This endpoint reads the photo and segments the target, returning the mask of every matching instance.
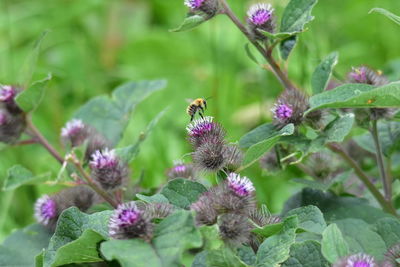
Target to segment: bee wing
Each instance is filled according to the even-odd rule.
[[[189,104],[191,104],[194,100],[195,99],[186,98],[185,101]]]

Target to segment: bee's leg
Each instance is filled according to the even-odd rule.
[[[191,120],[190,121],[192,122],[194,118],[194,114],[192,115],[191,116]]]
[[[199,112],[200,117],[203,119],[204,119],[204,117],[202,113],[203,112]]]

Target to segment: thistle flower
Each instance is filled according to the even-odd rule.
[[[226,145],[224,150],[224,154],[223,156],[226,161],[225,165],[225,169],[228,171],[233,171],[235,170],[241,165],[243,157],[243,153],[237,145]]]
[[[380,72],[375,71],[365,66],[361,66],[359,67],[353,67],[351,72],[349,72],[348,77],[348,82],[353,83],[359,83],[368,84],[376,86],[379,86],[387,84],[389,82],[387,78]]]
[[[92,171],[92,175],[95,180],[106,190],[111,190],[116,188],[120,186],[124,183],[126,179],[128,174],[128,170],[126,164],[119,159],[115,153],[115,150],[110,150],[106,149],[102,151],[97,150],[96,152],[92,154],[90,163],[89,164]]]
[[[229,188],[237,195],[241,197],[245,197],[251,195],[255,190],[255,189],[251,181],[246,177],[240,177],[240,175],[235,173],[230,173],[227,178]]]
[[[214,122],[212,117],[207,116],[203,118],[195,120],[187,126],[188,138],[189,142],[192,144],[195,149],[199,147],[209,140],[223,141],[225,136],[225,132],[219,124]]]
[[[196,224],[199,225],[212,225],[216,223],[217,221],[218,214],[216,208],[215,210],[214,204],[215,196],[213,191],[208,191],[204,193],[203,193],[196,202],[192,204],[190,208],[196,212],[196,218],[195,216]]]
[[[388,250],[385,254],[384,256],[384,260],[382,264],[382,267],[399,267],[400,265],[400,243],[398,243],[389,248]]]
[[[261,210],[254,208],[249,213],[249,218],[255,223],[259,226],[262,227],[266,225],[279,223],[281,222],[281,218],[279,216],[275,216],[262,211],[263,210]]]
[[[58,218],[57,209],[57,205],[56,201],[47,195],[44,195],[35,202],[34,209],[34,215],[37,221],[38,222],[44,225],[49,225],[50,221],[51,221]]]
[[[77,186],[64,189],[51,197],[56,201],[59,212],[59,215],[64,210],[70,207],[74,206],[83,212],[88,210],[92,205],[105,201],[90,188],[84,185],[79,185],[81,186]]]
[[[64,128],[62,128],[61,133],[61,137],[64,144],[68,144],[69,143],[72,147],[76,147],[82,145],[88,137],[88,130],[86,126],[81,119],[72,119],[71,121],[67,122]]]
[[[250,31],[256,38],[262,40],[267,38],[261,33],[257,30],[260,29],[272,33],[275,31],[275,21],[274,10],[270,4],[259,3],[251,6],[247,13],[248,18],[247,20]]]
[[[326,153],[325,153],[320,152],[312,154],[309,158],[308,157],[307,164],[312,172],[314,177],[315,177],[322,180],[326,180],[330,178],[330,176],[337,168],[338,167],[334,159],[331,155]]]
[[[308,99],[306,95],[301,92],[297,90],[285,90],[279,98],[276,105],[272,110],[273,114],[274,114],[275,124],[282,127],[290,123],[297,125],[301,124],[303,121],[303,116],[308,107]]]
[[[250,241],[250,236],[252,227],[249,222],[247,217],[240,215],[241,214],[227,213],[229,214],[224,214],[219,217],[218,223],[220,235],[223,241],[231,245],[236,246],[246,243]]]
[[[190,8],[191,12],[202,12],[206,14],[210,17],[211,17],[217,14],[219,9],[218,6],[218,1],[216,0],[185,0],[184,3],[186,6]]]
[[[176,161],[178,162],[175,162],[174,166],[167,171],[167,175],[170,179],[179,178],[195,179],[196,177],[196,171],[193,165],[194,164],[186,164],[180,161]]]
[[[357,253],[359,254],[352,255],[340,260],[332,266],[335,267],[376,267],[378,266],[372,256],[362,253]]]
[[[266,153],[260,158],[260,167],[265,170],[269,172],[276,172],[280,170],[280,166],[275,151],[270,151]]]
[[[109,223],[109,234],[112,238],[117,239],[128,239],[132,238],[139,237],[147,239],[150,237],[152,229],[151,224],[146,216],[144,211],[139,210],[134,201],[122,204],[120,204],[111,217]]]
[[[226,160],[224,156],[226,147],[223,141],[217,139],[217,140],[210,139],[210,140],[202,145],[193,153],[192,158],[193,156],[193,161],[199,169],[208,172],[216,172],[221,169],[225,166]]]
[[[18,140],[25,128],[25,119],[23,115],[24,114],[16,114],[10,113],[7,109],[3,108],[0,107],[0,142],[5,142],[3,143],[11,144]]]
[[[5,85],[0,87],[0,101],[2,102],[11,103],[9,102],[14,102],[14,99],[17,94],[17,90],[13,87],[9,85]]]
[[[168,216],[174,212],[175,208],[174,206],[168,203],[149,203],[145,205],[145,211],[149,218],[150,219],[159,219],[164,218]]]

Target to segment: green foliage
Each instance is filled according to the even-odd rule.
[[[211,250],[207,252],[206,259],[206,266],[213,267],[245,267],[249,266],[247,265],[233,252],[231,248],[225,247],[224,248],[216,250]]]
[[[192,181],[185,179],[178,178],[171,181],[162,189],[161,194],[167,198],[170,203],[178,207],[183,208],[187,208],[194,202],[198,199],[201,194],[207,191],[207,190],[202,184]]]
[[[155,81],[129,82],[116,88],[111,97],[105,95],[96,97],[92,99],[78,110],[75,114],[73,118],[79,118],[88,124],[93,126],[101,133],[110,140],[113,145],[115,145],[119,142],[126,127],[129,122],[131,115],[137,104],[154,92],[163,89],[166,85],[166,81],[162,80],[157,80]]]
[[[376,12],[381,14],[385,16],[397,24],[400,25],[400,17],[396,15],[385,9],[381,8],[372,8],[369,13]]]
[[[28,112],[34,110],[38,107],[42,100],[45,94],[45,89],[48,83],[52,78],[52,74],[47,74],[49,75],[45,78],[41,80],[34,82],[32,85],[21,92],[15,97],[15,100],[18,105],[23,111]]]
[[[290,211],[286,214],[286,216],[290,216],[297,215],[298,221],[298,228],[309,232],[320,234],[322,234],[322,233],[326,227],[326,223],[323,216],[322,212],[315,206],[310,205],[310,206],[301,207]]]
[[[50,174],[50,173],[35,176],[32,172],[20,165],[15,165],[9,169],[5,181],[4,181],[2,190],[4,191],[8,191],[13,190],[19,187],[24,185],[35,184],[48,178],[49,178]]]
[[[200,25],[209,19],[203,15],[195,14],[194,15],[190,15],[184,19],[184,20],[177,28],[169,30],[172,32],[179,32],[191,30]]]
[[[290,252],[290,256],[287,261],[286,260],[281,266],[288,267],[330,267],[329,263],[325,260],[321,253],[321,245],[317,242],[312,240],[308,240],[301,243],[297,243],[292,245]]]
[[[268,224],[262,227],[259,227],[252,230],[252,232],[253,232],[266,238],[280,232],[283,227],[283,223],[277,223],[275,224]]]
[[[337,225],[333,223],[328,226],[323,232],[322,234],[321,251],[324,256],[330,263],[334,263],[341,258],[349,255],[349,248],[347,242],[345,241],[341,232]]]
[[[338,61],[338,54],[337,52],[333,52],[326,57],[317,67],[314,71],[311,78],[311,82],[313,95],[323,92],[326,88],[328,84],[332,74],[333,69],[337,63]]]

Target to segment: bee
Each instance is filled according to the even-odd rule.
[[[191,120],[189,121],[193,121],[195,114],[198,112],[201,118],[203,118],[205,109],[207,109],[207,104],[206,99],[201,98],[197,98],[190,103],[186,111],[189,116],[191,116]]]

